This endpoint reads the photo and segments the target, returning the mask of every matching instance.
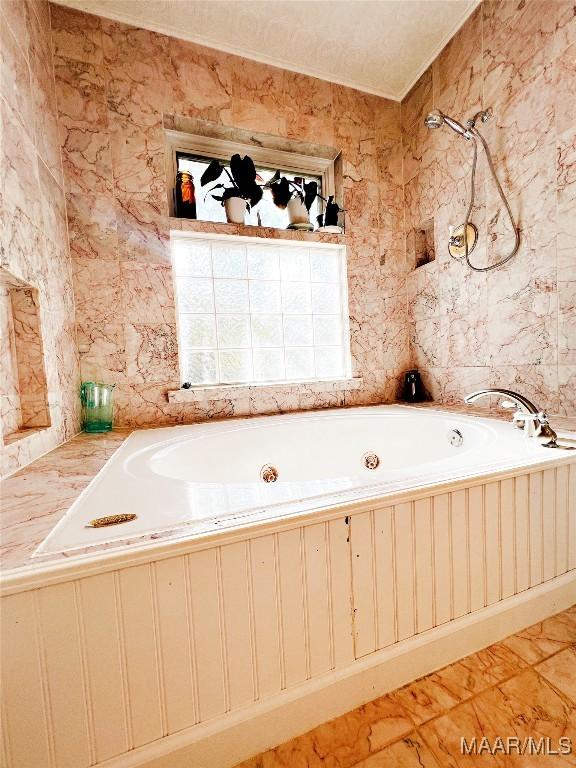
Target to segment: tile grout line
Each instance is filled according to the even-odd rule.
[[[507,651],[519,662],[524,665],[510,674],[450,706],[443,709],[440,713],[421,723],[416,723],[410,710],[400,702],[397,703],[398,708],[407,719],[412,723],[413,727],[409,732],[392,741],[376,752],[370,752],[359,761],[349,767],[356,768],[363,765],[369,759],[384,752],[391,747],[409,738],[411,734],[415,734],[430,751],[439,768],[443,766],[433,747],[422,732],[423,728],[463,706],[525,674],[529,671],[533,671],[540,681],[551,687],[554,692],[562,699],[572,704],[576,704],[575,700],[559,689],[544,675],[537,668],[540,664],[569,649],[576,648],[576,642],[566,642],[565,646],[533,662],[529,662],[521,657],[516,651],[506,646]],[[475,656],[482,651],[497,645],[503,645],[508,638],[519,634],[528,628],[524,628],[518,632],[458,660],[407,684],[384,694],[382,698],[388,696],[393,698],[400,691],[429,678],[458,663]],[[566,615],[570,609],[565,610],[548,618],[552,619]],[[339,717],[344,717],[356,711],[352,710]],[[268,751],[276,751],[280,744]],[[318,729],[312,729],[309,733],[312,733]]]

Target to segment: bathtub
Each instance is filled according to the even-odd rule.
[[[543,449],[509,423],[437,410],[382,406],[136,431],[130,435],[45,540],[32,564],[2,579],[2,690],[7,712],[6,765],[21,768],[150,768],[231,768],[240,762],[576,603],[576,453]],[[85,527],[93,518],[120,513],[138,514],[133,521],[109,528]]]
[[[371,407],[235,420],[206,424],[134,431],[36,551],[36,556],[72,551],[125,539],[133,540],[160,532],[181,530],[183,534],[196,535],[303,514],[341,504],[385,496],[389,494],[551,460],[554,453],[525,438],[522,432],[506,422],[401,406]],[[135,519],[116,526],[97,528],[86,525],[95,518],[125,513],[137,515]]]

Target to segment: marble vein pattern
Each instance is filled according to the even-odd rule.
[[[407,274],[407,286],[412,363],[420,367],[431,397],[447,402],[461,398],[472,387],[507,385],[528,395],[552,414],[576,416],[572,369],[576,337],[575,280],[576,244],[573,233],[576,210],[574,84],[576,80],[576,19],[573,0],[528,0],[519,4],[487,0],[480,5],[402,101],[406,262],[411,266],[414,256],[414,230],[433,217],[436,261]],[[452,260],[446,250],[450,227],[462,223],[469,196],[472,153],[470,144],[448,129],[428,130],[422,124],[424,114],[436,107],[463,122],[481,108],[493,109],[493,119],[480,127],[491,148],[497,171],[521,230],[521,247],[516,257],[505,267],[485,273],[473,273],[463,263]],[[495,263],[511,247],[512,233],[480,149],[476,197],[471,219],[479,228],[480,242],[471,258],[479,267]],[[437,335],[431,328],[444,316]]]
[[[513,767],[538,765],[567,766],[576,764],[574,755],[463,754],[460,742],[463,736],[469,745],[475,737],[479,743],[484,735],[492,744],[497,737],[547,739],[557,749],[560,737],[574,738],[576,730],[576,605],[567,610],[428,675],[240,764],[237,768],[290,768],[294,766],[348,768],[465,768],[470,765]]]
[[[0,67],[2,74],[0,85],[0,197],[2,204],[0,235],[0,271],[2,278],[29,287],[11,295],[19,304],[14,331],[27,339],[42,337],[42,346],[29,344],[19,345],[18,369],[22,391],[14,392],[10,386],[11,377],[6,349],[2,347],[0,395],[0,420],[2,424],[1,464],[0,475],[6,476],[76,434],[80,428],[79,399],[79,363],[75,337],[71,263],[68,243],[64,181],[61,158],[58,114],[51,37],[50,8],[46,1],[0,3]],[[8,295],[3,291],[0,300],[2,304],[0,335],[4,340],[11,337],[6,323]],[[26,360],[22,358],[22,348],[27,349]],[[72,111],[72,121],[78,114]]]
[[[188,422],[221,417],[396,400],[408,359],[408,336],[403,327],[406,304],[404,252],[400,104],[350,89],[56,5],[52,13],[52,37],[70,244],[74,267],[74,284],[82,377],[107,379],[116,383],[116,423],[127,426]],[[169,219],[166,184],[165,129],[196,120],[208,121],[234,137],[239,130],[263,133],[283,147],[289,139],[340,149],[348,223],[346,238],[350,276],[353,375],[363,379],[362,389],[337,392],[278,387],[273,396],[255,389],[249,397],[191,404],[168,403],[167,392],[179,388],[177,337],[169,338],[176,323],[170,256],[170,231],[218,232],[275,238],[288,233],[262,229]],[[376,286],[388,301],[374,301]],[[292,238],[306,241],[306,233],[289,233]]]

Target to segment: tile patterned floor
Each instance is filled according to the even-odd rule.
[[[576,605],[567,610],[361,707],[241,764],[239,768],[460,768],[489,766],[493,768],[562,768],[576,765]],[[496,737],[549,738],[555,748],[560,737],[572,738],[572,755],[461,754],[461,737],[480,740],[484,735],[493,743]]]

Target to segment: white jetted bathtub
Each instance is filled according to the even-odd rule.
[[[307,512],[345,502],[382,496],[395,492],[550,460],[555,452],[541,447],[507,422],[399,406],[373,407],[237,420],[208,424],[134,431],[38,549],[38,555],[65,551],[182,528],[188,533],[201,533]],[[120,525],[98,528],[86,526],[94,518],[127,513],[138,517]]]
[[[252,756],[576,603],[576,452],[544,449],[509,423],[427,409],[382,406],[136,431],[124,443],[42,544],[33,565],[3,580],[3,689],[6,711],[17,713],[7,724],[8,765],[20,768],[230,768]],[[93,518],[125,513],[138,515],[134,520],[109,528],[86,527]]]

